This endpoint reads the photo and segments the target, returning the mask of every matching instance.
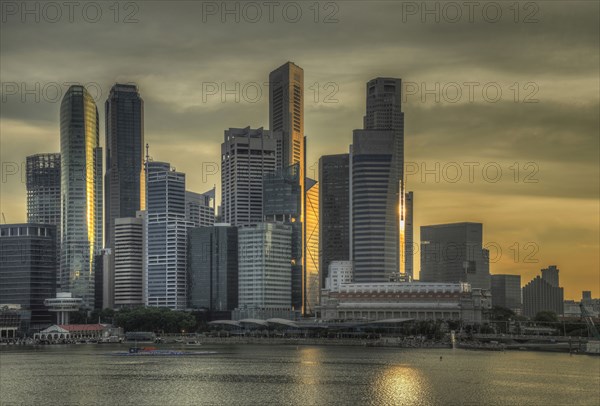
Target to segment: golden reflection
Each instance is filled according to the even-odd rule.
[[[374,404],[391,405],[414,405],[427,403],[427,383],[424,377],[420,371],[411,367],[399,365],[400,366],[390,366],[375,377],[373,385]]]

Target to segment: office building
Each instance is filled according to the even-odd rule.
[[[94,283],[95,258],[102,248],[102,149],[99,144],[99,125],[98,112],[93,98],[83,86],[72,85],[62,99],[60,111],[61,171],[61,264],[60,271],[61,289],[72,293],[74,297],[83,299],[83,309],[93,309],[95,292]]]
[[[538,312],[545,311],[550,311],[555,313],[560,316],[564,314],[564,292],[562,287],[559,287],[559,278],[558,274],[559,270],[556,266],[552,265],[549,268],[541,270],[542,276],[537,276],[525,285],[522,290],[523,304],[523,314],[528,317],[533,318]]]
[[[114,247],[113,249],[114,261],[114,308],[129,308],[144,305],[144,231],[144,219],[145,211],[138,211],[136,217],[130,217],[115,219]]]
[[[380,282],[398,279],[401,268],[401,254],[400,245],[403,239],[400,234],[401,211],[399,207],[401,201],[403,173],[403,162],[404,114],[401,108],[401,80],[393,78],[375,78],[366,84],[366,111],[363,130],[354,130],[353,143],[350,150],[351,226],[351,258],[354,262],[355,281],[360,282]]]
[[[238,276],[239,296],[238,307],[233,314],[233,319],[256,318],[268,318],[275,317],[290,318],[292,308],[291,297],[292,293],[290,260],[292,248],[292,227],[286,224],[268,223],[260,223],[255,225],[239,228],[238,233]]]
[[[188,307],[194,309],[205,309],[209,311],[212,318],[227,319],[231,318],[231,312],[238,306],[238,229],[227,224],[216,224],[210,227],[191,228],[188,233]]]
[[[221,208],[220,213],[222,222],[237,226],[249,225],[261,222],[263,218],[263,177],[276,169],[276,157],[277,143],[268,130],[246,128],[231,128],[225,131],[225,139],[221,147]]]
[[[350,193],[349,154],[323,155],[319,161],[319,179],[320,189],[319,202],[320,216],[319,220],[320,250],[320,258],[321,284],[325,286],[324,282],[327,278],[329,266],[332,261],[350,261],[350,224],[349,213],[350,205],[349,201]]]
[[[295,311],[302,312],[305,301],[304,264],[303,223],[301,222],[302,194],[299,169],[300,165],[296,164],[284,169],[279,169],[265,176],[263,186],[264,201],[263,210],[265,222],[270,222],[286,224],[291,228],[291,255],[288,261],[291,265],[291,282],[292,290],[291,297],[292,305]]]
[[[194,227],[209,227],[215,224],[215,210],[214,206],[215,198],[215,188],[201,194],[189,191],[186,191],[185,195],[186,213],[186,218],[188,222],[192,223]]]
[[[490,290],[489,257],[486,249],[482,248],[483,232],[483,224],[465,222],[461,223],[421,226],[421,267],[420,280],[424,282],[437,282],[450,283],[467,282],[474,288]]]
[[[27,199],[27,223],[50,224],[57,226],[57,242],[60,242],[61,198],[61,160],[60,153],[48,153],[32,155],[26,158],[26,177]]]
[[[304,315],[313,315],[319,303],[320,289],[321,285],[320,278],[320,259],[319,261],[320,250],[319,221],[320,223],[319,199],[320,183],[310,178],[305,178],[306,191],[305,198],[305,213],[303,227],[304,244],[303,263],[304,267],[303,276],[303,285],[302,290],[304,298],[302,302]]]
[[[56,291],[56,278],[58,262],[56,248],[56,225],[28,223],[26,224],[4,224],[0,226],[0,305],[20,305],[22,320],[32,329],[38,329],[42,326],[53,323],[54,319],[44,305],[44,300],[53,297]]]
[[[413,218],[414,196],[413,192],[410,191],[404,194],[404,201],[401,205],[403,208],[400,233],[401,243],[401,249],[404,249],[401,253],[401,265],[404,264],[404,269],[401,268],[401,274],[404,274],[405,279],[411,281],[414,279],[414,253],[417,251],[414,243],[413,230]]]
[[[114,250],[115,221],[119,218],[134,218],[138,210],[144,210],[145,204],[144,145],[144,103],[136,85],[116,83],[111,89],[105,104],[106,163],[105,184],[105,249]],[[107,271],[105,276],[114,277],[115,272],[114,255],[109,255],[104,258],[106,262],[105,267]],[[114,284],[110,284],[103,289],[110,298],[114,297],[114,291],[106,291],[114,289]]]
[[[146,204],[147,209],[145,225],[145,293],[146,306],[167,307],[173,310],[184,310],[187,305],[187,271],[186,267],[187,255],[186,247],[187,243],[187,231],[192,225],[186,220],[185,203],[185,173],[177,172],[169,163],[161,162],[147,161],[146,166],[147,179],[146,184],[147,189]]]
[[[507,308],[518,314],[522,314],[521,280],[521,275],[515,275],[497,274],[495,275],[491,275],[491,283],[492,305],[500,307]]]

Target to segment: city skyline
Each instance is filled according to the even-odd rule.
[[[592,77],[596,55],[591,53],[589,65],[577,62],[576,79],[563,70],[568,66],[563,60],[548,60],[542,75],[517,62],[528,59],[517,52],[512,58],[517,66],[491,66],[482,58],[473,60],[474,77],[482,83],[498,83],[507,96],[496,104],[488,101],[445,103],[440,89],[441,103],[420,103],[421,93],[410,97],[403,106],[407,119],[405,134],[405,154],[408,185],[416,194],[414,242],[419,242],[419,226],[467,221],[485,224],[484,242],[497,243],[504,250],[500,261],[489,265],[492,274],[519,273],[525,283],[548,264],[558,264],[566,298],[576,298],[598,278],[598,161],[592,153],[598,142],[593,132],[597,125],[593,112],[598,106],[597,98],[583,87],[598,80]],[[49,61],[48,74],[21,65],[8,56],[1,61],[3,81],[53,83],[73,81],[98,83],[103,92],[96,104],[104,103],[111,85],[116,82],[136,82],[146,103],[145,134],[156,160],[171,162],[180,171],[188,174],[188,190],[205,190],[220,182],[218,171],[213,174],[209,164],[217,163],[223,131],[230,127],[267,127],[268,91],[255,104],[245,100],[235,103],[232,96],[221,104],[221,89],[213,96],[203,84],[266,83],[268,70],[288,60],[297,62],[305,71],[305,115],[307,142],[307,176],[317,178],[320,155],[346,153],[354,129],[360,129],[364,107],[364,83],[377,76],[400,77],[406,82],[435,88],[435,84],[465,83],[473,73],[449,72],[446,76],[431,68],[421,73],[416,65],[405,61],[424,51],[433,62],[435,53],[415,36],[406,58],[361,65],[343,73],[335,69],[336,63],[349,67],[352,53],[347,48],[330,52],[323,63],[319,56],[326,48],[310,52],[305,49],[285,50],[265,56],[260,63],[219,72],[226,64],[224,55],[213,55],[196,74],[185,77],[189,67],[181,57],[160,84],[161,66],[155,66],[154,74],[141,64],[117,65],[100,74],[93,67],[94,63],[84,64],[75,72],[52,70],[53,60]],[[58,129],[58,103],[23,103],[3,89],[2,128],[2,162],[25,162],[25,157],[32,154],[59,152]],[[8,177],[2,185],[2,210],[10,224],[26,221],[26,192],[20,176]],[[537,77],[539,103],[515,103],[509,86],[517,81],[524,97],[524,84]],[[575,57],[594,44],[579,28],[569,41],[581,40],[576,50],[567,50],[572,44],[558,43],[567,56]],[[491,172],[499,166],[504,177],[497,183],[483,180],[481,168],[488,164]],[[556,16],[550,7],[543,20],[531,29],[541,32]],[[587,18],[572,9],[557,26],[564,27],[577,18]],[[435,168],[435,162],[440,162],[439,183],[431,173],[422,181],[423,169]],[[346,27],[357,15],[350,13],[332,28]],[[338,103],[325,103],[325,96],[336,86]],[[474,183],[468,181],[468,164],[477,162]],[[2,26],[3,38],[15,34],[16,26]],[[463,169],[461,181],[453,183],[455,168],[454,163]],[[459,55],[471,58],[482,45],[471,50],[460,49]],[[100,146],[104,145],[103,110],[100,114]],[[550,82],[562,77],[571,87],[566,89]],[[182,85],[200,90],[191,95],[178,91]],[[316,92],[308,86],[316,82],[320,91],[315,104]],[[415,275],[419,270],[419,254],[415,253]],[[37,48],[24,37],[29,52]],[[409,43],[393,44],[400,52]],[[537,262],[523,262],[530,253]],[[171,87],[177,94],[169,94],[162,86]],[[9,46],[7,56],[19,51]],[[171,51],[175,56],[182,48],[177,46]],[[598,287],[592,286],[593,295],[598,296]],[[449,63],[456,68],[460,58]],[[518,174],[513,168],[516,161],[520,169]],[[537,45],[543,44],[537,37],[532,40]],[[176,71],[183,79],[171,77]],[[524,182],[528,176],[537,183]],[[107,55],[119,55],[118,49]],[[330,81],[334,87],[323,88]],[[7,41],[2,39],[3,53]]]

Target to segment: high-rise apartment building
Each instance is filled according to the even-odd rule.
[[[366,88],[366,113],[364,117],[364,129],[354,131],[350,156],[351,220],[351,255],[354,262],[355,281],[360,282],[377,282],[395,280],[399,277],[401,254],[400,246],[404,239],[400,235],[401,207],[400,209],[403,176],[404,114],[401,109],[401,80],[393,78],[377,78],[368,82]]]
[[[247,128],[231,128],[225,131],[225,137],[224,142],[221,146],[221,207],[220,214],[222,222],[237,226],[255,224],[262,221],[263,217],[262,209],[263,205],[263,177],[276,169],[276,156],[277,144],[270,132],[262,129]]]
[[[496,274],[491,276],[491,283],[492,305],[510,309],[517,314],[522,314],[521,276],[519,275]]]
[[[56,292],[57,257],[56,246],[56,225],[26,223],[28,224],[6,224],[0,225],[0,305],[14,304],[20,305],[25,315],[24,319],[30,329],[38,329],[52,323],[54,319],[44,304],[44,300],[54,297]]]
[[[232,311],[238,306],[238,229],[227,224],[216,224],[210,227],[191,228],[188,233],[188,308],[208,310],[212,316],[220,318],[230,318]]]
[[[186,213],[186,219],[196,227],[209,227],[215,224],[215,210],[214,206],[215,196],[215,188],[201,194],[189,191],[186,191],[185,195]]]
[[[328,276],[329,264],[333,261],[350,261],[350,217],[349,213],[350,205],[349,201],[350,195],[349,154],[344,154],[322,156],[319,161],[319,177],[320,191],[319,202],[320,216],[319,221],[320,233],[320,260],[321,286],[325,286],[325,281]]]
[[[465,222],[459,223],[425,226],[421,226],[421,267],[420,280],[424,282],[441,282],[448,283],[469,282],[473,288],[490,290],[489,255],[483,247],[483,224]]]
[[[169,163],[149,161],[146,164],[146,188],[147,192],[146,201],[145,250],[146,254],[145,269],[145,301],[147,306],[166,307],[176,310],[186,309],[187,304],[187,271],[186,267],[187,255],[186,247],[187,243],[187,230],[193,225],[186,220],[185,203],[185,173],[177,172]]]
[[[234,318],[246,318],[250,316],[257,318],[283,317],[289,318],[292,305],[291,300],[292,289],[291,282],[291,266],[290,261],[292,246],[292,229],[290,225],[274,223],[260,223],[255,225],[240,228],[238,232],[238,275],[239,297],[238,307],[234,313]]]
[[[115,219],[114,247],[113,249],[114,263],[114,304],[115,308],[124,308],[144,305],[144,248],[144,221],[145,211],[138,211],[136,217],[127,217]]]
[[[60,113],[61,167],[61,289],[72,293],[74,297],[83,299],[83,308],[93,309],[95,291],[94,284],[95,256],[100,253],[102,245],[102,149],[99,144],[99,120],[96,105],[91,95],[82,85],[72,85],[62,99]]]

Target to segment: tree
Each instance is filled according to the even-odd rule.
[[[558,318],[555,312],[549,311],[539,311],[534,318],[534,321],[543,322],[558,322]]]

